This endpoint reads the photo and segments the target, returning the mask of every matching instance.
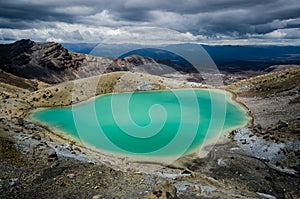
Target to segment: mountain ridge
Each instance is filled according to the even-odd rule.
[[[5,71],[21,77],[32,79],[36,78],[47,83],[57,83],[77,78],[91,76],[94,71],[95,75],[102,73],[105,69],[112,61],[106,58],[93,57],[82,54],[70,52],[59,44],[53,42],[43,43],[39,43],[28,40],[21,40],[11,44],[0,45],[0,67]],[[98,63],[101,63],[102,67],[101,69]]]
[[[163,75],[167,73],[172,73],[178,71],[182,71],[181,69],[167,63],[163,64],[158,62],[152,58],[138,55],[130,55],[120,58],[110,58],[94,56],[79,53],[71,52],[60,44],[55,42],[41,43],[35,42],[27,39],[23,39],[11,44],[0,44],[0,69],[11,74],[29,79],[37,79],[44,82],[52,84],[58,83],[71,80],[89,77],[111,72],[122,71],[140,72],[158,75]]]

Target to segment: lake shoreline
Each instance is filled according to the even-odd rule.
[[[73,143],[79,146],[101,154],[101,156],[108,156],[109,158],[113,157],[117,159],[122,159],[122,154],[117,155],[113,153],[112,152],[107,154],[106,152],[101,151],[101,149],[98,149],[92,146],[87,145],[83,144],[80,140],[65,134],[63,131],[59,132],[59,129],[54,127],[52,128],[39,122],[31,117],[31,114],[34,112],[45,108],[38,108],[30,111],[27,118],[31,121],[33,121],[39,125],[44,126],[42,127],[46,129],[56,136],[60,138],[59,140],[63,142],[66,141]],[[249,123],[249,119],[247,115],[247,121],[237,127],[235,127],[223,130],[222,133],[219,134],[218,138],[210,139],[206,141],[205,140],[205,144],[201,146],[199,151],[205,150],[206,151],[201,153],[199,153],[193,158],[199,158],[199,157],[203,158],[210,152],[204,149],[208,149],[213,147],[214,145],[223,143],[230,142],[230,140],[223,136],[227,136],[231,131],[245,126]],[[238,104],[238,105],[246,114],[249,114],[248,113],[243,105],[242,107],[240,102],[234,100],[236,99],[234,93],[227,91],[223,89],[210,88],[212,90],[215,92],[225,93],[226,99],[227,100],[232,103]],[[94,100],[99,97],[103,96],[104,95],[99,95],[93,97],[83,102],[80,102],[73,105],[72,106],[80,104],[89,102],[90,100]],[[151,91],[138,91],[141,92],[152,92],[165,91],[163,90],[155,90]],[[187,88],[182,88],[178,89],[170,89],[171,91],[174,90],[184,90]],[[136,160],[132,160],[132,162],[146,162],[142,160],[141,161],[137,160]],[[167,165],[163,163],[159,162],[156,163],[162,165],[166,166]],[[209,89],[209,88],[197,88],[195,89],[200,89],[204,90]],[[103,94],[106,95],[110,95],[108,94]],[[71,107],[69,106],[64,106],[67,107]],[[190,152],[187,154],[191,154]],[[205,153],[205,155],[202,154]],[[58,107],[53,107],[56,108]],[[198,150],[197,148],[196,151]]]

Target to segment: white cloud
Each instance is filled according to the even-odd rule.
[[[282,38],[286,36],[286,33],[280,30],[276,30],[272,32],[266,34],[265,36],[272,38]]]
[[[300,28],[288,29],[281,29],[265,34],[256,34],[246,35],[245,38],[237,38],[223,34],[215,34],[214,36],[210,37],[206,35],[195,35],[189,32],[184,33],[169,29],[156,27],[139,27],[127,26],[115,28],[113,27],[97,26],[89,26],[78,24],[57,23],[49,28],[38,28],[21,30],[11,29],[0,29],[0,39],[4,40],[9,39],[16,40],[24,38],[29,38],[36,41],[75,42],[105,43],[108,44],[121,44],[128,43],[150,45],[185,43],[198,43],[222,45],[223,44],[241,44],[245,45],[262,44],[278,44],[280,45],[292,43],[294,45],[299,45],[300,41],[299,37],[300,33]]]
[[[61,13],[68,13],[70,15],[89,15],[93,12],[95,12],[95,9],[93,7],[83,6],[70,6],[68,7],[60,7],[53,9],[54,12]]]
[[[12,38],[16,40],[24,38],[28,38],[39,41],[73,42],[91,42],[96,43],[100,42],[105,43],[125,43],[148,44],[166,44],[170,43],[193,42],[197,41],[201,37],[194,36],[190,33],[183,33],[173,30],[155,27],[137,27],[127,26],[118,28],[110,27],[102,27],[88,26],[77,24],[58,23],[55,28],[30,29],[22,30],[8,29],[4,29],[0,30],[0,38]]]

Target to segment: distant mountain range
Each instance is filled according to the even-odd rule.
[[[293,64],[300,65],[300,46],[211,46],[203,45],[203,48],[207,51],[218,66],[221,70],[232,71],[238,71],[246,69],[251,70],[263,70],[267,68],[272,65],[287,65]]]
[[[182,67],[189,67],[184,71],[190,71],[191,63],[183,57],[177,56],[172,51],[172,49],[178,49],[190,51],[191,56],[199,56],[198,52],[194,50],[200,47],[207,52],[220,70],[228,72],[235,72],[247,70],[264,70],[270,66],[275,65],[282,65],[293,64],[300,65],[300,46],[245,46],[235,46],[231,45],[221,46],[215,46],[191,44],[183,44],[163,46],[147,46],[131,44],[114,44],[116,45],[89,43],[91,44],[85,43],[81,44],[61,44],[71,51],[82,53],[89,53],[95,56],[110,57],[122,57],[134,54],[150,57],[161,63],[167,63]]]
[[[86,54],[90,54],[90,52],[99,44],[97,43],[62,43],[62,46],[70,51],[78,53]]]

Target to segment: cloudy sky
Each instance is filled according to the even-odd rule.
[[[150,44],[181,43],[185,42],[215,44],[275,44],[300,45],[300,0],[212,0],[208,1],[196,0],[73,0],[18,0],[8,1],[0,0],[0,43],[24,38],[28,38],[38,41],[77,42],[129,43]]]

